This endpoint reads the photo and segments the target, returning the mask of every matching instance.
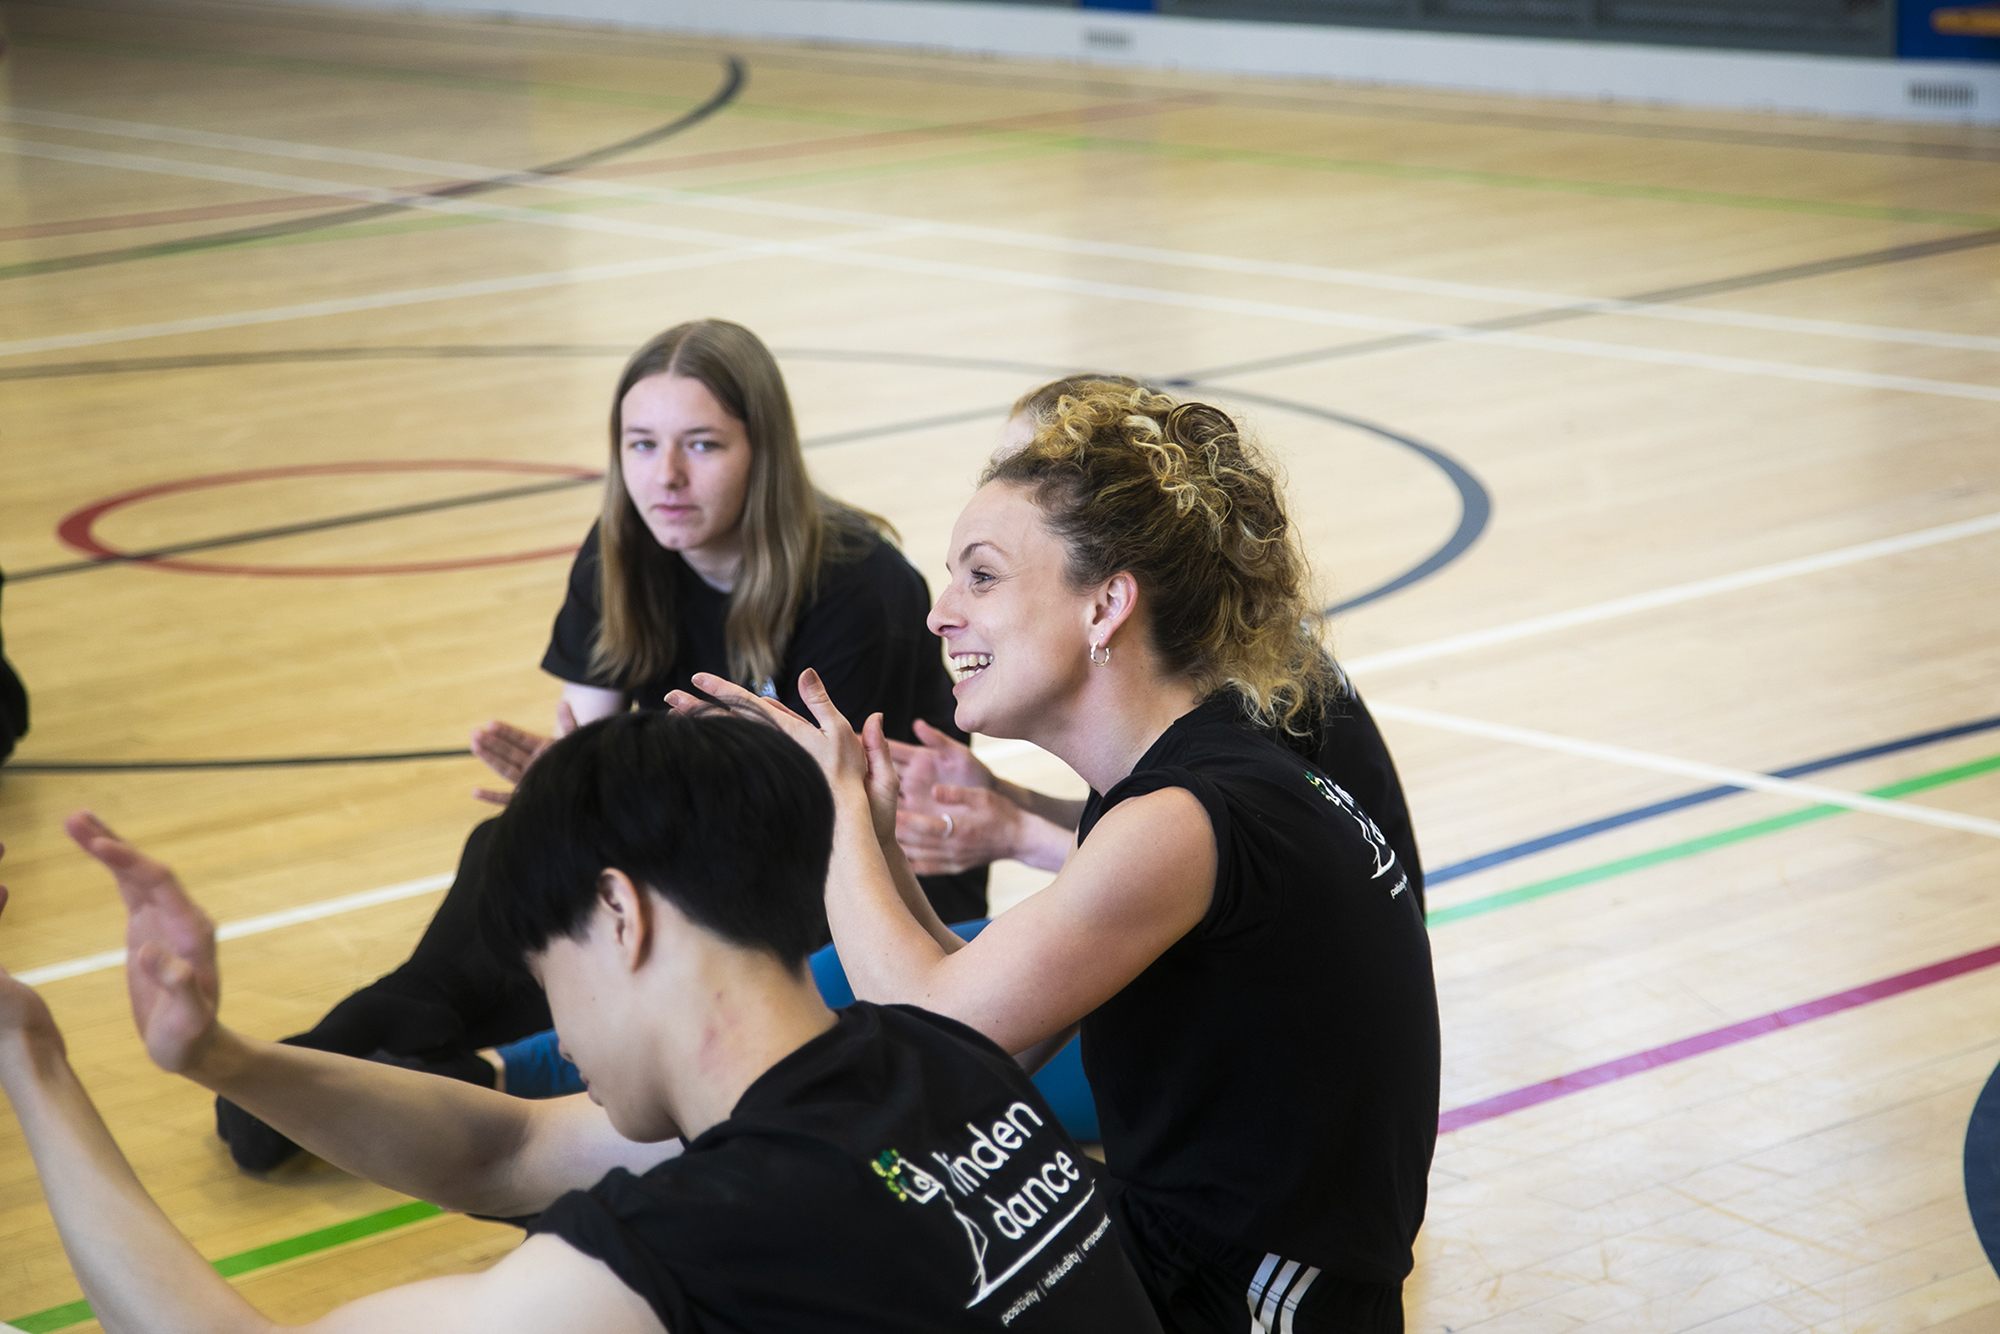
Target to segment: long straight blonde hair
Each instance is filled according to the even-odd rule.
[[[629,497],[622,479],[622,402],[634,385],[653,375],[672,374],[698,380],[745,429],[750,449],[750,466],[740,524],[745,558],[730,598],[725,634],[729,677],[755,690],[775,676],[798,614],[815,597],[821,566],[862,555],[872,538],[895,535],[886,520],[823,495],[810,482],[783,376],[767,347],[745,327],[709,318],[678,325],[652,338],[631,357],[618,382],[610,413],[610,451],[600,523],[602,617],[590,664],[593,674],[629,691],[670,671],[677,651],[675,594],[677,554],[659,545]]]

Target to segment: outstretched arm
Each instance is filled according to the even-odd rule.
[[[52,1217],[93,1312],[109,1334],[270,1334],[279,1327],[257,1311],[206,1262],[149,1196],[119,1149],[67,1060],[65,1044],[46,1006],[35,992],[0,970],[0,1087],[13,1107],[44,1187]],[[551,1237],[536,1237],[485,1274],[440,1279],[380,1293],[336,1311],[307,1328],[329,1334],[532,1334],[548,1329],[576,1326],[620,1334],[660,1334],[662,1326],[651,1310],[605,1266]]]
[[[220,990],[212,925],[167,868],[122,841],[94,817],[80,812],[65,825],[80,846],[112,871],[128,911],[128,989],[135,1022],[154,1063],[226,1096],[316,1154],[359,1176],[459,1211],[510,1217],[537,1212],[567,1190],[591,1186],[614,1165],[642,1171],[676,1152],[678,1144],[636,1145],[616,1134],[601,1110],[582,1097],[534,1103],[413,1071],[239,1036],[216,1021]]]
[[[1186,789],[1168,788],[1123,801],[1103,818],[1050,886],[995,919],[977,938],[954,951],[936,940],[907,895],[895,892],[894,785],[880,776],[889,759],[877,725],[858,737],[808,672],[800,690],[818,725],[714,677],[698,677],[697,685],[736,707],[757,707],[818,759],[834,793],[837,829],[827,894],[829,924],[855,995],[872,1001],[911,1003],[966,1022],[1010,1052],[1021,1053],[1058,1034],[1105,1002],[1202,920],[1212,901],[1218,864],[1215,841],[1206,808]]]

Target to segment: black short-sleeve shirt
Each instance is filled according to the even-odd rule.
[[[912,723],[919,718],[963,741],[965,734],[954,725],[955,701],[937,639],[925,626],[931,600],[924,579],[892,544],[870,537],[863,548],[827,562],[821,569],[815,598],[799,612],[772,687],[776,698],[803,715],[809,715],[798,693],[798,677],[808,666],[818,672],[833,702],[857,728],[871,713],[882,712],[886,734],[895,740],[915,741]],[[676,655],[670,671],[631,690],[593,675],[588,664],[602,619],[599,528],[594,524],[573,564],[565,600],[556,617],[542,669],[567,682],[624,691],[639,709],[661,708],[669,690],[692,691],[696,673],[729,676],[725,628],[730,596],[706,584],[683,559],[675,558]],[[921,883],[942,918],[949,923],[985,916],[987,872],[983,866],[954,876],[921,876]]]
[[[1411,1243],[1422,1220],[1437,1123],[1440,1063],[1437,1006],[1427,935],[1405,870],[1391,844],[1365,810],[1319,767],[1244,723],[1238,701],[1225,693],[1202,704],[1169,727],[1124,780],[1086,802],[1078,841],[1118,802],[1169,787],[1183,787],[1203,803],[1213,830],[1219,862],[1212,903],[1201,922],[1082,1023],[1083,1059],[1099,1113],[1108,1167],[1135,1198],[1213,1240],[1298,1261],[1355,1283],[1398,1283],[1411,1271]]]
[[[953,721],[955,702],[937,640],[924,625],[931,601],[924,579],[892,545],[871,536],[862,550],[830,561],[821,567],[816,596],[801,610],[786,643],[781,666],[772,683],[776,697],[803,714],[796,681],[807,666],[818,671],[833,701],[857,726],[870,712],[884,712],[887,732],[898,739],[912,740],[911,723],[918,717],[960,737]],[[599,528],[594,524],[573,564],[564,603],[558,613],[541,667],[564,681],[626,692],[638,708],[659,708],[670,690],[690,690],[696,672],[729,676],[725,632],[731,596],[706,584],[683,559],[674,559],[677,649],[671,670],[630,690],[592,675],[588,662],[602,620]]]
[[[639,1176],[616,1169],[589,1191],[566,1194],[529,1225],[601,1260],[654,1309],[671,1334],[779,1331],[933,1334],[1010,1330],[1041,1334],[1159,1334],[1160,1326],[1109,1222],[1101,1191],[1079,1151],[1012,1058],[968,1027],[912,1007],[856,1004],[838,1012],[836,1027],[781,1060],[750,1086],[727,1119],[689,1142],[684,1153]]]

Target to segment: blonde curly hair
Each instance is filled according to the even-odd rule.
[[[1049,385],[1021,400],[1035,428],[1030,444],[991,463],[982,478],[1029,488],[1049,527],[1067,547],[1066,579],[1074,589],[1088,588],[1129,570],[1145,595],[1151,616],[1146,631],[1165,669],[1190,677],[1204,696],[1224,687],[1235,689],[1257,724],[1303,734],[1311,728],[1335,691],[1338,671],[1320,643],[1321,618],[1308,566],[1285,510],[1276,468],[1246,441],[1229,415],[1206,403],[1186,402],[1119,377],[1081,376]]]

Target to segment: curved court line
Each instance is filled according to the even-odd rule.
[[[1606,832],[1739,793],[1741,788],[1724,784],[1653,803],[1560,830],[1438,868],[1425,868],[1424,880],[1427,891],[1455,879]],[[1769,771],[1773,777],[1791,778],[2000,728],[2000,714],[1974,721],[1933,730]],[[1869,795],[1892,796],[1899,794],[1879,789]]]
[[[1968,1122],[1963,1149],[1963,1178],[1966,1201],[1978,1238],[1991,1266],[2000,1272],[2000,1069],[1996,1069],[1982,1089]]]
[[[351,461],[274,467],[182,478],[142,487],[93,502],[64,517],[57,526],[58,539],[101,564],[137,564],[148,568],[196,574],[268,577],[356,577],[452,571],[539,560],[576,551],[575,544],[488,556],[423,562],[326,566],[290,566],[219,564],[173,559],[168,553],[207,549],[458,507],[469,502],[461,497],[274,527],[249,533],[180,544],[150,552],[127,552],[109,546],[94,534],[95,525],[106,513],[161,496],[248,482],[304,477],[423,472],[493,472],[561,475],[567,483],[511,488],[481,497],[489,501],[538,494],[566,484],[601,482],[602,472],[570,465],[492,460],[436,460]],[[44,567],[40,574],[73,567]]]
[[[1652,771],[1702,779],[1816,804],[1825,804],[1936,827],[2000,838],[2000,821],[1901,801],[1884,799],[1808,783],[1630,748],[1376,700],[1370,704],[1371,713],[1382,718]]]
[[[2000,944],[1942,961],[1579,1070],[1443,1112],[1438,1123],[1440,1136],[1527,1108],[1627,1078],[1775,1032],[2000,964]]]
[[[325,181],[23,141],[0,141],[0,152],[283,189],[315,189],[325,194],[382,201],[417,210],[688,244],[713,244],[717,251],[682,257],[688,263],[780,254],[902,274],[971,281],[1381,333],[1422,335],[1411,347],[1438,341],[1486,343],[1543,352],[2000,403],[2000,387],[1503,331],[1473,326],[1359,315],[1338,311],[897,255],[858,252],[850,247],[929,235],[949,235],[977,230],[875,215],[851,214],[885,223],[884,230],[804,242],[745,242],[729,234],[518,206],[482,205]],[[552,187],[741,210],[753,204],[770,216],[834,216],[844,212],[680,191],[643,190],[550,177]],[[0,356],[204,328],[230,327],[228,315],[201,322],[180,322],[0,343]],[[243,313],[243,324],[302,317],[327,303]],[[378,297],[383,306],[440,298],[449,289],[438,288]],[[582,281],[603,271],[578,270],[569,281]]]
[[[1389,596],[1432,575],[1461,557],[1483,533],[1492,516],[1492,500],[1486,488],[1468,468],[1441,450],[1368,421],[1312,405],[1230,387],[1214,386],[1218,391],[1230,397],[1339,424],[1382,437],[1419,455],[1442,472],[1455,488],[1460,505],[1459,521],[1443,544],[1411,568],[1373,588],[1327,607],[1324,614],[1330,616],[1357,608]],[[1167,385],[1194,383],[1168,380]]]
[[[1198,270],[1525,306],[1574,317],[1602,314],[1954,349],[2000,351],[2000,337],[1812,319],[1669,304],[1640,298],[1603,298],[1448,281],[1292,262],[1272,261],[950,223],[892,215],[790,204],[759,207],[759,201],[737,201],[744,211],[840,225],[891,228],[919,225],[930,235]],[[490,177],[498,184],[539,187],[606,198],[715,207],[713,190],[668,191],[585,180],[555,180],[547,168],[500,175],[481,165],[210,132],[68,114],[0,108],[0,120],[320,162],[377,167],[421,174]],[[195,171],[204,165],[173,160],[154,160]],[[313,194],[325,194],[324,183],[307,182]],[[290,182],[297,178],[270,177],[271,182]]]
[[[1342,660],[1347,670],[1356,674],[1392,668],[1596,623],[1786,579],[2000,531],[2000,512],[1971,519],[1655,590],[1396,649]]]
[[[620,141],[519,172],[485,170],[455,174],[470,177],[419,191],[434,197],[464,197],[514,186],[517,177],[557,178],[666,139],[703,122],[737,98],[746,77],[742,61],[726,54],[723,84],[705,100],[667,123]],[[187,253],[275,237],[298,235],[355,223],[400,210],[401,204],[379,200],[365,207],[143,246],[112,252],[59,257],[0,270],[1,277],[69,271],[158,255]],[[0,122],[83,130],[89,132],[130,134],[132,129],[118,130],[103,128],[120,123],[23,108],[0,108]],[[181,131],[175,142],[198,144],[202,138],[197,131]],[[237,136],[210,136],[216,147]]]
[[[1521,886],[1430,910],[1425,921],[1433,928],[1629,874],[1844,813],[1846,808],[1829,805],[1815,805],[1774,817],[1737,826]],[[2000,770],[2000,756],[1991,756],[1868,790],[1867,796],[1893,798],[1956,783]],[[1432,883],[1426,875],[1427,891]]]
[[[1985,227],[2000,226],[2000,216],[1643,185],[1356,159],[1317,157],[1271,151],[1096,136],[1044,135],[1050,146],[1199,161],[1219,161],[1310,172],[1492,188],[1866,220]],[[515,95],[548,96],[618,105],[668,105],[663,99],[614,90],[444,74],[410,68],[204,52],[187,48],[37,37],[17,40],[23,45],[139,59],[284,69],[336,78],[375,79]],[[853,125],[860,128],[922,128],[927,122],[847,115],[797,108],[740,104],[735,112],[803,123]]]

